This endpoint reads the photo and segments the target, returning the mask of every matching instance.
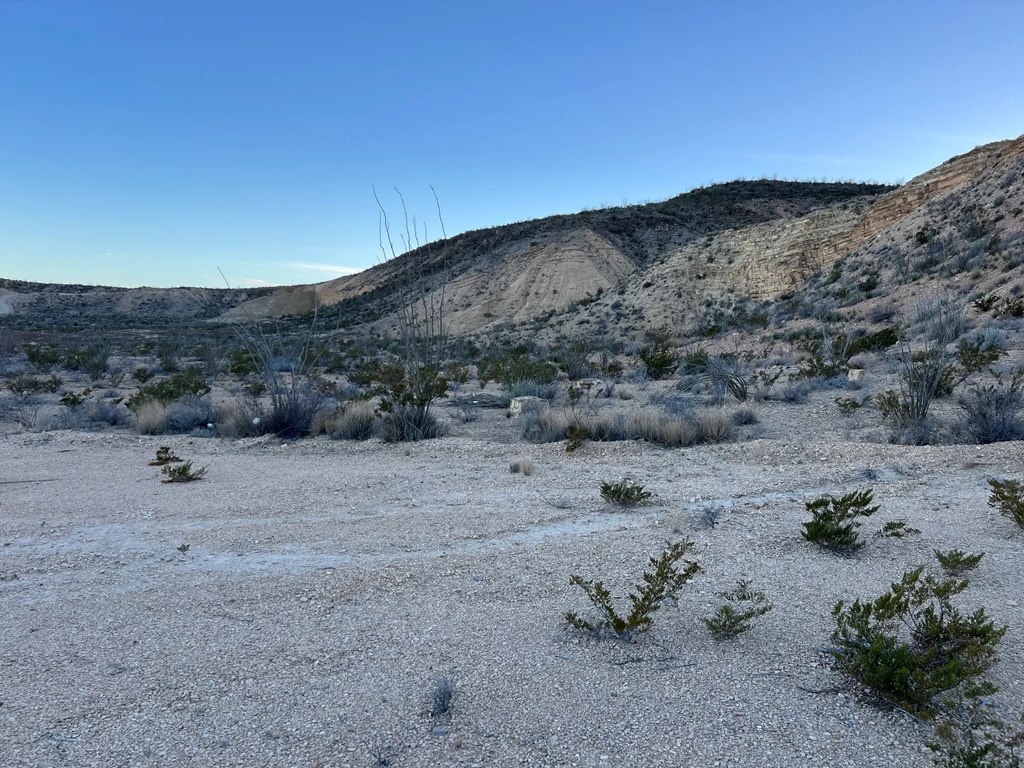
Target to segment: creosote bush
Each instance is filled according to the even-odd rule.
[[[181,463],[163,465],[162,473],[167,477],[161,482],[166,483],[177,483],[190,482],[199,480],[205,476],[208,468],[204,467],[194,470],[192,461],[185,461]]]
[[[601,581],[588,580],[576,575],[570,576],[570,584],[580,587],[600,613],[600,618],[593,621],[585,619],[571,611],[565,614],[565,619],[571,627],[599,638],[609,635],[620,640],[631,640],[635,634],[651,628],[655,615],[665,601],[677,602],[676,593],[700,571],[698,563],[682,559],[696,546],[692,540],[672,543],[666,542],[666,547],[659,556],[650,558],[651,570],[645,571],[642,577],[643,583],[635,586],[635,590],[629,594],[630,612],[623,616],[616,611],[611,593]]]
[[[150,384],[142,388],[127,401],[128,408],[137,413],[143,404],[150,402],[156,402],[165,406],[179,399],[189,396],[200,396],[210,393],[210,388],[199,366],[190,366],[167,379]]]
[[[944,552],[938,549],[933,549],[934,553],[942,569],[947,576],[958,577],[976,568],[986,553],[970,554],[958,549],[949,550]]]
[[[600,488],[600,495],[606,502],[621,506],[636,506],[650,499],[652,494],[640,484],[627,479],[614,482],[602,482]]]
[[[935,752],[936,765],[945,768],[1021,768],[1024,764],[1024,730],[1015,730],[999,718],[990,707],[974,699],[962,703],[946,715],[946,720],[936,727],[936,739],[927,745]]]
[[[813,518],[804,524],[804,530],[802,534],[805,539],[831,551],[848,556],[854,554],[864,546],[864,542],[860,539],[858,531],[860,524],[857,518],[871,516],[880,508],[871,505],[873,498],[873,491],[869,489],[864,491],[855,491],[838,498],[827,495],[806,503],[806,508]]]
[[[889,590],[873,601],[837,602],[833,609],[836,626],[832,639],[837,647],[833,652],[838,668],[869,689],[881,699],[920,716],[931,717],[964,698],[971,699],[992,694],[998,689],[982,676],[997,661],[996,646],[1006,632],[1006,627],[997,628],[982,607],[971,614],[964,614],[953,604],[952,598],[966,589],[969,581],[952,579],[937,580],[919,567],[904,574],[899,582],[892,583]]]
[[[750,580],[740,579],[733,590],[720,593],[728,601],[719,607],[713,615],[702,619],[715,638],[721,640],[732,639],[752,629],[752,621],[772,611],[773,605],[768,601],[764,592],[752,589]]]
[[[149,462],[149,466],[161,466],[182,461],[173,451],[169,446],[160,446],[156,452],[155,459]]]
[[[992,490],[988,501],[988,505],[999,510],[1001,514],[1007,516],[1020,527],[1024,529],[1024,486],[1019,481],[1013,480],[1000,481],[995,479],[989,479],[989,484]]]

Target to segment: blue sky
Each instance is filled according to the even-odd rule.
[[[223,285],[217,267],[236,285],[312,283],[375,264],[379,256],[374,184],[394,209],[393,186],[436,233],[431,184],[440,198],[448,233],[599,206],[666,198],[705,183],[763,176],[894,181],[907,179],[981,143],[1024,134],[1024,59],[1021,55],[1022,0],[842,2],[645,2],[565,1],[382,3],[245,0],[0,0],[0,276],[31,280],[122,285]]]

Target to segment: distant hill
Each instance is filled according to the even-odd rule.
[[[144,327],[198,319],[225,322],[301,315],[320,305],[345,328],[386,331],[393,325],[396,302],[410,280],[421,281],[439,297],[443,285],[446,325],[453,334],[473,334],[500,329],[556,330],[570,334],[600,331],[632,335],[656,329],[702,327],[710,332],[740,318],[764,323],[766,314],[803,316],[832,307],[895,300],[917,282],[940,282],[945,290],[976,291],[1018,286],[1024,256],[1024,137],[983,146],[954,158],[898,187],[877,184],[770,181],[736,181],[697,189],[662,202],[585,211],[467,232],[417,249],[360,273],[313,285],[241,291],[201,289],[127,289],[40,285],[0,279],[0,313],[7,312],[6,321],[27,325],[115,323]]]

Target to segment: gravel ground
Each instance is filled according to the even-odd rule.
[[[492,411],[444,439],[406,446],[314,440],[286,444],[265,438],[238,442],[111,433],[56,432],[5,436],[0,441],[0,760],[5,768],[57,766],[662,766],[928,766],[930,728],[900,712],[877,709],[833,670],[827,648],[835,600],[877,596],[908,567],[931,562],[933,547],[987,552],[963,599],[1010,625],[993,678],[1003,688],[996,700],[1011,712],[1024,698],[1024,614],[1020,603],[1024,534],[986,505],[989,476],[1024,476],[1021,445],[915,447],[863,442],[878,425],[839,417],[820,400],[798,408],[766,404],[741,443],[669,451],[636,443],[590,444],[569,455],[561,445],[522,444],[503,414]],[[692,538],[702,571],[636,642],[598,641],[567,631],[562,614],[591,608],[568,575],[603,579],[621,598],[667,539]],[[909,540],[873,539],[856,559],[840,559],[800,539],[807,499],[872,486],[883,511],[865,523],[866,534],[897,518],[923,531]],[[767,592],[776,609],[735,642],[715,642],[700,621],[741,576]],[[201,483],[167,485],[147,462],[161,444],[210,469]],[[655,493],[651,504],[626,512],[601,502],[598,484],[630,476]],[[431,692],[440,676],[456,685],[450,713],[430,715]],[[701,510],[709,503],[721,508],[717,527],[700,526]],[[532,460],[531,476],[509,472],[511,460]]]

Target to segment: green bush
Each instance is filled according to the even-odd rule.
[[[61,352],[56,346],[48,344],[44,345],[40,344],[29,344],[23,348],[29,363],[33,365],[37,370],[43,373],[49,373],[53,366],[57,364],[61,358]]]
[[[843,555],[853,555],[864,546],[859,536],[858,529],[860,525],[857,518],[870,516],[879,510],[877,506],[870,506],[873,499],[873,491],[869,489],[864,491],[855,491],[838,498],[827,495],[806,503],[806,508],[813,518],[804,524],[803,538],[827,549]]]
[[[617,639],[630,640],[634,634],[650,629],[653,624],[654,616],[666,600],[677,601],[676,593],[700,571],[699,564],[682,559],[696,546],[692,541],[666,543],[666,549],[657,557],[649,558],[652,569],[643,573],[642,581],[629,596],[630,612],[623,617],[616,611],[611,594],[601,581],[590,581],[576,575],[570,576],[570,584],[580,587],[594,606],[599,609],[601,617],[594,621],[586,620],[574,612],[565,613],[565,618],[571,627],[599,637],[609,634]]]
[[[606,502],[622,506],[636,506],[651,498],[652,494],[645,489],[643,485],[625,479],[615,482],[602,482],[600,488],[600,495]]]
[[[985,553],[970,554],[958,549],[949,550],[945,552],[935,548],[934,553],[943,571],[950,577],[958,577],[978,566]]]
[[[1024,528],[1024,486],[1019,482],[1015,480],[1000,481],[995,479],[989,479],[989,484],[992,490],[988,501],[988,505],[999,510],[1001,514],[1005,515],[1015,522],[1019,527]]]
[[[204,467],[194,470],[192,461],[185,461],[180,463],[169,463],[163,466],[162,473],[167,477],[161,482],[166,483],[177,483],[190,482],[199,480],[205,476],[208,468]]]
[[[147,385],[134,394],[126,403],[127,407],[133,411],[137,411],[146,401],[155,401],[163,405],[167,405],[179,399],[189,396],[201,396],[209,393],[210,389],[201,369],[197,366],[190,366],[166,379]]]
[[[752,622],[771,611],[774,607],[767,600],[765,593],[751,588],[751,582],[747,580],[739,580],[735,589],[720,594],[728,601],[719,607],[713,615],[702,619],[715,638],[721,640],[732,639],[752,629]]]
[[[651,345],[640,348],[638,353],[644,365],[647,376],[652,379],[657,380],[672,374],[680,364],[679,358],[674,349],[670,346],[666,337],[658,336]]]
[[[43,393],[56,393],[65,382],[59,376],[53,375],[46,378],[42,378],[25,374],[20,374],[7,379],[5,383],[8,389],[16,395],[23,397]]]
[[[931,717],[961,697],[975,698],[993,693],[998,689],[982,676],[997,661],[996,646],[1006,632],[1006,627],[997,628],[982,607],[971,614],[963,614],[953,603],[951,598],[965,590],[969,582],[955,579],[936,580],[920,567],[907,573],[885,593],[873,601],[837,602],[832,613],[837,625],[831,638],[837,647],[833,651],[838,668],[869,689],[881,699],[920,716]]]

